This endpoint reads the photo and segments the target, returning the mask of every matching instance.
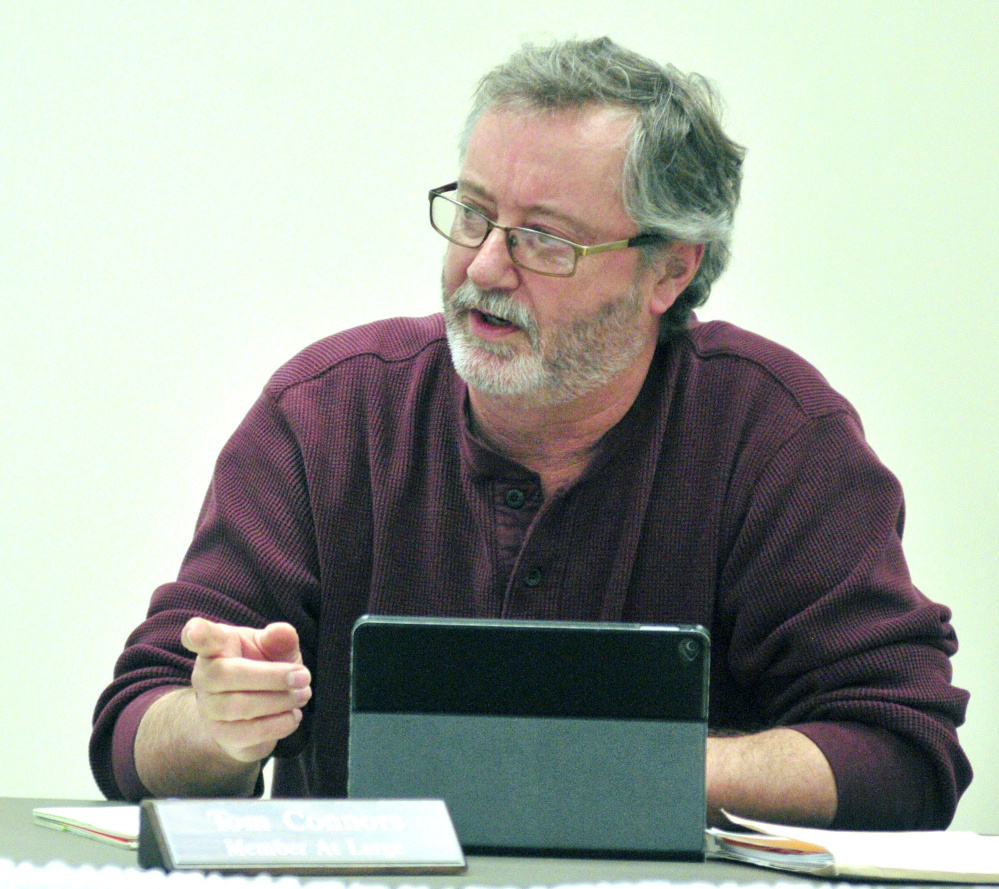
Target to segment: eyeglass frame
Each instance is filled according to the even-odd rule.
[[[564,238],[524,226],[504,226],[492,221],[479,210],[447,196],[443,193],[457,190],[459,182],[455,182],[430,190],[428,195],[431,227],[451,243],[470,249],[477,249],[483,245],[493,230],[497,229],[506,233],[505,241],[511,261],[517,267],[542,276],[568,278],[575,274],[579,258],[600,253],[642,246],[655,243],[665,244],[672,240],[665,236],[653,233],[641,233],[633,237],[590,246],[577,244]],[[515,258],[510,240],[514,231],[525,231],[534,234],[540,234],[571,247],[574,253],[573,269],[565,273],[538,271],[522,264]],[[481,241],[475,245],[469,245],[456,241],[436,226],[433,219],[433,202],[436,197],[443,198],[457,207],[461,207],[479,215],[486,223],[486,230]]]

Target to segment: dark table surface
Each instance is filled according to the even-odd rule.
[[[814,886],[827,881],[813,881],[790,874],[727,862],[709,861],[702,863],[629,860],[582,859],[499,856],[469,856],[467,873],[455,876],[411,875],[407,876],[379,875],[340,878],[345,882],[357,885],[450,887],[475,886],[533,887],[583,883],[631,883],[648,881],[728,883],[732,884],[775,883]],[[107,804],[86,801],[0,797],[0,858],[43,865],[53,861],[74,865],[137,867],[137,853],[66,832],[36,825],[32,820],[32,809],[41,806],[86,806]]]

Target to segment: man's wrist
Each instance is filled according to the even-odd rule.
[[[710,737],[707,744],[706,766],[707,816],[711,824],[723,824],[722,809],[741,815],[782,823],[827,827],[835,817],[837,805],[836,783],[830,765],[820,749],[804,734],[789,728],[775,728],[758,733],[731,737]]]
[[[135,772],[142,787],[155,797],[182,796],[250,796],[257,790],[261,761],[242,762],[231,757],[212,738],[198,712],[195,694],[191,687],[174,689],[151,703],[143,716],[135,734],[134,749]]]
[[[178,691],[186,686],[165,685],[150,689],[136,697],[121,711],[116,720],[112,735],[112,773],[121,799],[129,801],[138,801],[150,795],[149,791],[142,782],[138,774],[135,759],[135,741],[139,726],[149,708],[158,700],[174,691]]]

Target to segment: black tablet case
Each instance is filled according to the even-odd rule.
[[[352,645],[348,796],[362,798],[444,798],[465,851],[665,858],[699,860],[704,856],[705,802],[705,757],[709,648],[707,632],[699,626],[655,626],[620,624],[363,616],[354,627]]]

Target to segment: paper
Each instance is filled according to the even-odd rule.
[[[877,832],[837,831],[783,826],[743,818],[726,813],[732,824],[758,832],[754,834],[711,828],[707,831],[709,855],[789,871],[825,877],[857,877],[876,880],[922,880],[939,882],[999,884],[999,836],[985,836],[968,832],[944,831]]]
[[[123,848],[134,849],[138,848],[139,820],[139,810],[137,806],[123,805],[117,806],[65,807],[37,808],[33,810],[33,819],[36,824],[59,830],[64,830]]]

